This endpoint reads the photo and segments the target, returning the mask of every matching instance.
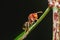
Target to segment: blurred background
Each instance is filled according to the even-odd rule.
[[[48,1],[46,0],[24,0],[20,1],[16,1],[17,9],[17,19],[16,30],[17,28],[16,33],[14,33],[16,38],[16,36],[17,36],[23,31],[22,28],[23,23],[27,21],[27,18],[30,13],[34,12],[43,11],[44,12],[48,7]],[[46,14],[46,16],[38,26],[29,34],[25,40],[52,40],[52,9],[48,14],[47,16]],[[39,15],[39,16],[40,17],[42,14]]]
[[[44,11],[48,8],[48,0],[16,0],[16,18],[15,19],[17,20],[15,22],[16,24],[15,25],[12,24],[13,26],[8,27],[8,29],[6,30],[6,32],[9,32],[7,34],[5,33],[6,34],[5,36],[7,37],[5,38],[6,40],[14,40],[14,38],[16,38],[20,33],[23,32],[22,27],[25,21],[26,23],[28,15],[33,12],[43,11],[44,14]],[[48,13],[48,15],[46,15],[46,16],[41,22],[24,40],[52,40],[52,28],[53,26],[52,26],[52,10]],[[39,14],[39,18],[42,14]],[[6,36],[6,35],[8,35],[8,36]],[[9,30],[7,31],[7,30]],[[6,39],[7,38],[7,39]]]

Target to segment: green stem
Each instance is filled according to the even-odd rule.
[[[28,32],[23,31],[25,32],[23,32],[14,39],[15,40],[19,40],[24,39],[24,36],[27,36],[38,24],[44,19],[42,18],[46,18],[45,17],[48,13],[50,10],[50,8],[48,7],[41,17],[37,20],[37,22],[32,25],[29,29]]]

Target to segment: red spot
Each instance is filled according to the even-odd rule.
[[[53,30],[54,32],[56,28],[53,28]]]
[[[56,40],[56,34],[55,32],[55,36],[54,40]]]
[[[58,20],[57,17],[58,19],[58,14],[56,13],[54,13],[54,20]]]

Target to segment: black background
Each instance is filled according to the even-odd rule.
[[[2,27],[3,29],[2,29],[2,34],[3,34],[2,39],[4,39],[4,40],[14,40],[14,38],[16,38],[24,30],[22,30],[22,26],[24,22],[26,22],[27,21],[27,18],[29,14],[33,12],[42,11],[44,12],[47,8],[48,7],[48,1],[47,0],[16,0],[16,2],[15,2],[15,9],[14,6],[12,6],[7,8],[8,12],[7,12],[8,14],[7,14],[6,21],[5,21],[5,18],[4,21],[5,21],[5,23],[8,23],[4,25],[5,27],[4,28]],[[26,38],[25,40],[52,40],[52,10],[48,14],[41,22]],[[38,16],[41,16],[42,14]],[[14,2],[13,5],[14,5]],[[11,11],[10,8],[11,8]],[[15,10],[15,11],[12,10]],[[12,13],[12,12],[14,12]],[[8,17],[8,16],[10,16]],[[12,7],[12,8],[11,7]],[[6,8],[5,9],[6,9]],[[13,8],[14,8],[14,9]],[[9,10],[8,10],[9,9]],[[10,13],[11,13],[11,14]],[[5,14],[6,15],[6,14]],[[7,22],[6,22],[7,21]]]

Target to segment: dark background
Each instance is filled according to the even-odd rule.
[[[8,16],[11,15],[9,18],[10,20],[7,22],[6,26],[8,26],[8,27],[4,27],[4,30],[2,29],[4,31],[2,34],[4,33],[4,35],[2,37],[5,37],[1,39],[4,39],[4,40],[14,40],[14,38],[16,38],[20,33],[24,31],[22,30],[22,26],[24,22],[26,22],[27,21],[27,18],[29,14],[33,12],[42,11],[44,12],[47,8],[48,7],[48,1],[47,0],[16,0],[15,6],[16,5],[16,8],[14,10],[16,10],[16,11],[14,11],[16,14],[14,15],[14,13],[11,14],[8,14]],[[52,40],[52,10],[48,14],[41,22],[26,38],[25,40]],[[39,15],[39,18],[42,14]],[[11,10],[13,11],[11,8],[10,12]],[[14,16],[15,16],[15,19],[14,19]],[[12,18],[11,16],[13,16]],[[11,23],[9,24],[9,22]],[[12,6],[11,6],[12,7]],[[13,7],[14,8],[14,7]],[[13,14],[13,15],[12,15]],[[11,22],[10,22],[11,21]],[[6,28],[6,29],[5,29]]]

